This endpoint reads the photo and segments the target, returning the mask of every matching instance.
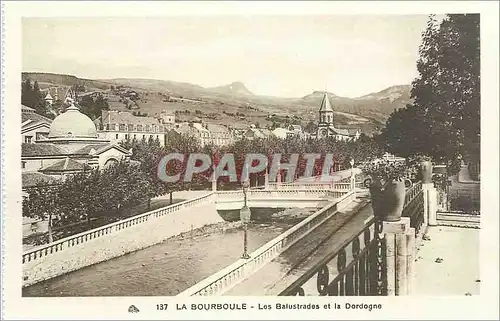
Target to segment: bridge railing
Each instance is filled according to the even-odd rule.
[[[241,259],[232,264],[211,276],[205,279],[179,294],[179,296],[212,296],[219,295],[228,290],[262,267],[270,261],[278,256],[285,250],[325,221],[339,209],[352,201],[355,197],[355,193],[352,191],[346,193],[339,199],[329,204],[269,242],[250,254],[250,259]]]
[[[366,222],[355,231],[351,237],[341,244],[337,245],[331,252],[291,284],[279,294],[285,296],[304,295],[323,296],[365,296],[388,295],[388,278],[396,279],[395,269],[387,270],[387,258],[389,254],[384,236],[383,223],[372,216]],[[415,237],[418,229],[422,226],[424,212],[423,209],[424,203],[422,185],[420,182],[406,190],[403,214],[410,218],[410,226],[415,228]],[[408,243],[408,253],[414,253],[416,243]],[[411,271],[414,259],[412,258],[408,260],[408,268],[403,271]]]
[[[208,193],[208,194],[189,200],[184,201],[132,217],[77,234],[56,241],[30,250],[22,254],[22,264],[40,259],[53,253],[63,251],[68,248],[77,246],[90,241],[110,234],[114,234],[131,227],[148,221],[154,218],[158,218],[180,210],[186,208],[192,207],[205,202],[210,201],[213,197],[213,193]]]
[[[330,189],[332,188],[332,184],[328,183],[302,183],[292,182],[288,183],[268,183],[269,189],[274,190],[295,189]]]
[[[320,189],[284,188],[286,189],[272,190],[248,190],[247,195],[249,198],[254,197],[258,197],[275,198],[277,199],[289,196],[289,197],[302,196],[312,196],[316,197],[319,195],[328,197],[337,198],[341,197],[350,191],[348,190],[332,190]],[[219,196],[223,196],[229,198],[242,198],[244,193],[240,190],[241,191],[218,191],[215,193]]]
[[[324,189],[345,190],[349,190],[352,188],[351,183],[346,183],[342,182],[336,183],[308,183],[292,182],[290,183],[269,183],[268,185],[270,190],[275,190],[298,189]]]

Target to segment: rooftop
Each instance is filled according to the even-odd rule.
[[[145,125],[159,125],[160,123],[156,118],[147,116],[141,117],[143,116],[135,116],[130,112],[110,110],[103,110],[101,116],[94,121],[96,124],[102,122],[102,124],[122,124]]]
[[[58,179],[38,172],[25,172],[23,173],[22,174],[22,188],[34,187],[38,184],[42,183],[53,184],[58,182]]]
[[[83,164],[76,161],[68,157],[65,159],[63,159],[52,164],[41,169],[40,168],[40,172],[55,172],[78,171],[82,171],[85,169],[89,169],[91,168],[87,165]]]

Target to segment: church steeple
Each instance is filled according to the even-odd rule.
[[[325,90],[324,94],[319,111],[319,118],[320,116],[319,122],[321,123],[332,124],[333,126],[333,107],[332,109],[328,96],[328,94]]]

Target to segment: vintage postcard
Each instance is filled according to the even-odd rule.
[[[498,60],[498,2],[36,2],[2,2],[2,319],[386,319],[498,319]]]

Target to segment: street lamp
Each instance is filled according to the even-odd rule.
[[[354,159],[352,159],[350,160],[351,170],[351,186],[352,184],[351,188],[354,189],[355,187],[355,179],[353,171],[353,167],[355,162]]]
[[[244,181],[242,187],[243,187],[244,199],[244,206],[241,208],[240,213],[240,219],[243,223],[244,229],[244,247],[242,257],[244,259],[249,259],[250,257],[248,253],[247,252],[247,229],[248,229],[247,225],[250,220],[251,216],[251,212],[247,205],[247,190],[249,186],[249,181]]]

